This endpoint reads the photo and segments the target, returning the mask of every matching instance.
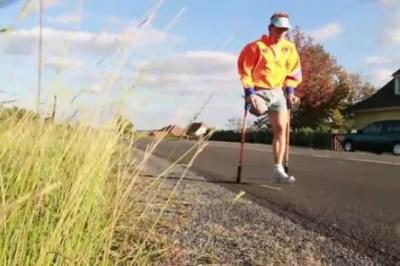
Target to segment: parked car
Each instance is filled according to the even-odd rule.
[[[350,133],[345,135],[342,143],[344,151],[365,150],[373,151],[378,153],[389,151],[396,155],[400,155],[400,120],[386,120],[372,123],[368,125],[362,129],[357,131],[357,133]]]

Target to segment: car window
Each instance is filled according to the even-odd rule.
[[[387,131],[390,132],[400,133],[400,124],[388,124],[387,127]]]
[[[380,124],[372,124],[368,126],[363,129],[362,132],[365,133],[372,134],[377,133],[381,133],[381,131],[382,125]]]

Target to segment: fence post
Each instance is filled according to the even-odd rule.
[[[341,151],[342,147],[342,140],[343,134],[341,134],[340,135],[339,130],[332,130],[331,143],[331,149],[336,152]]]
[[[331,132],[332,136],[331,134],[331,150],[336,151],[338,151],[338,140],[337,138],[339,131],[338,129],[332,129]]]

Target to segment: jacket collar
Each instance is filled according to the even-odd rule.
[[[264,44],[268,46],[272,44],[270,37],[267,35],[262,35],[260,39]],[[282,44],[282,43],[284,40],[283,39],[281,40],[277,43],[275,44],[278,45]]]

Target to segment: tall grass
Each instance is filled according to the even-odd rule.
[[[121,134],[115,127],[99,130],[83,126],[74,128],[41,121],[32,117],[28,114],[21,117],[12,115],[0,121],[0,265],[47,265],[84,264],[88,265],[99,264],[113,264],[118,254],[113,250],[114,232],[129,188],[123,185],[132,165],[128,157],[130,145],[120,145]]]
[[[135,188],[140,166],[146,163],[146,159],[137,163],[133,160],[132,149],[133,139],[121,141],[125,129],[115,125],[99,130],[84,126],[72,127],[41,121],[29,114],[11,113],[0,111],[0,265],[84,265],[149,264],[149,258],[159,251],[148,252],[149,236],[146,231],[141,231],[142,239],[128,232],[135,232],[137,225],[146,214],[147,204],[137,218],[124,216],[129,208],[130,213],[135,213],[135,202],[131,202],[129,198]],[[103,91],[107,91],[114,86],[116,78],[128,61],[131,48],[120,47],[115,54],[120,56],[113,67],[113,72],[105,76]],[[150,11],[144,22],[138,25],[138,29],[150,24],[163,1],[160,0]],[[26,0],[16,20],[22,19],[33,11],[34,2]],[[141,191],[139,195],[144,195],[160,181],[161,176]],[[184,13],[182,9],[163,31],[164,36],[170,27]],[[153,230],[159,219],[149,222],[149,230]],[[81,13],[84,1],[80,1],[79,13]],[[10,31],[12,25],[3,31]],[[39,63],[39,82],[41,68]],[[39,53],[39,62],[43,59]]]

